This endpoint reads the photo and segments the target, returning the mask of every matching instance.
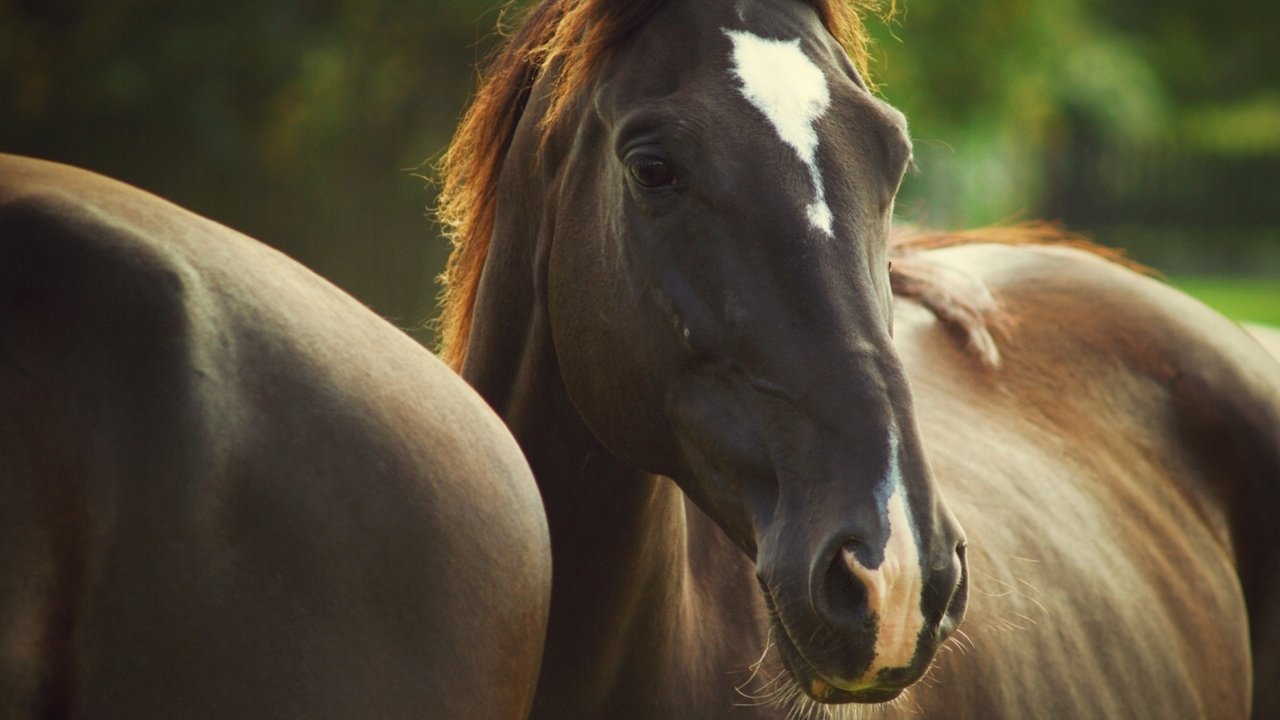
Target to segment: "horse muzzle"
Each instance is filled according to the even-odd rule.
[[[760,578],[774,625],[773,638],[783,664],[810,699],[824,703],[877,703],[891,700],[924,675],[937,650],[959,626],[967,601],[968,573],[963,542],[954,543],[931,562],[922,562],[913,541],[892,537],[876,563],[869,560],[870,553],[856,541],[835,542],[834,550],[824,554],[823,571],[810,577],[810,596],[786,594],[799,583],[769,581],[763,573]]]

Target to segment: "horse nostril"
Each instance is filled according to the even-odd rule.
[[[884,560],[884,548],[877,552],[868,545],[859,540],[847,540],[840,549],[838,556],[843,559],[847,566],[852,569],[857,567],[866,568],[878,568]]]
[[[967,564],[967,544],[962,541],[957,544],[955,551],[958,567],[958,575],[955,586],[945,609],[945,614],[948,626],[953,629],[963,617],[967,606],[969,575]]]
[[[854,562],[859,562],[867,553],[867,547],[856,541],[849,541],[839,549],[829,563],[825,578],[825,590],[826,610],[829,616],[829,620],[838,625],[843,625],[852,629],[871,629],[876,621],[868,609],[868,589],[864,582],[853,572]]]

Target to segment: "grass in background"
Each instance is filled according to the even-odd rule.
[[[1280,326],[1280,279],[1203,277],[1171,277],[1168,282],[1229,317],[1240,322],[1252,322]]]

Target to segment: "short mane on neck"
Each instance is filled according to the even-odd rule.
[[[889,254],[892,261],[890,279],[894,295],[920,304],[935,315],[952,336],[986,367],[995,368],[1001,364],[997,337],[1014,321],[1002,312],[997,300],[980,280],[941,265],[922,255],[925,251],[965,245],[985,244],[1069,247],[1085,251],[1143,274],[1154,274],[1152,270],[1126,257],[1121,251],[1098,245],[1082,235],[1065,230],[1054,223],[1034,221],[1012,225],[988,227],[957,231],[929,231],[906,225],[895,227],[889,238]]]

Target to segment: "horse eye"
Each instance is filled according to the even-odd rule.
[[[654,157],[643,157],[630,163],[629,168],[630,173],[637,183],[646,188],[661,188],[673,186],[677,183],[673,172],[668,164],[662,160]]]

